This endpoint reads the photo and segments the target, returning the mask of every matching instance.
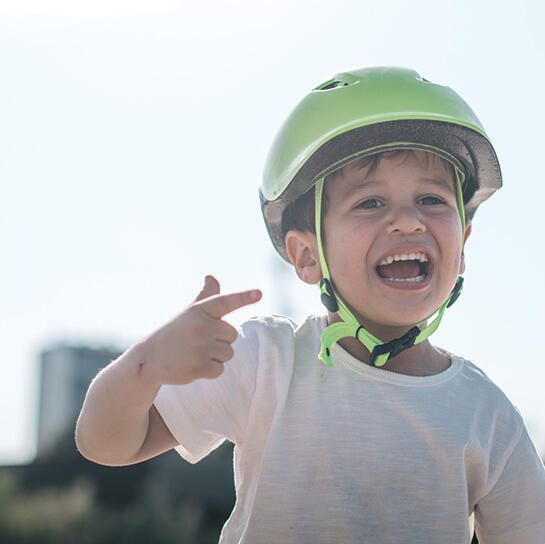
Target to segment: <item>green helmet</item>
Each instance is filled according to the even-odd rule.
[[[356,319],[335,289],[330,276],[321,241],[321,215],[324,178],[357,158],[394,149],[419,149],[437,154],[452,163],[456,185],[458,206],[463,232],[466,217],[472,217],[477,207],[502,185],[501,172],[496,154],[479,120],[465,101],[450,88],[429,82],[413,70],[396,67],[367,67],[338,74],[314,89],[300,102],[281,128],[269,152],[260,193],[263,214],[272,243],[284,259],[288,260],[284,240],[283,215],[286,207],[315,185],[315,226],[323,278],[320,283],[322,301],[329,311],[338,313],[342,320],[329,325],[322,334],[320,360],[331,366],[331,346],[343,337],[354,336],[370,351],[370,365],[383,366],[388,359],[424,340],[437,329],[446,308],[453,304],[461,291],[463,278],[459,277],[450,295],[436,311],[437,315],[429,325],[429,317],[411,327],[402,337],[384,343],[366,330]]]
[[[404,147],[433,151],[454,164],[461,173],[464,181],[462,189],[466,217],[471,218],[479,205],[501,186],[501,172],[496,154],[480,122],[468,104],[451,88],[429,82],[413,70],[398,67],[380,66],[362,68],[340,73],[318,86],[305,96],[284,123],[274,141],[267,159],[260,194],[263,215],[273,244],[283,258],[287,260],[282,223],[283,214],[287,206],[308,190],[322,178],[357,158],[372,153]]]

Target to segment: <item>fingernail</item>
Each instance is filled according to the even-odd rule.
[[[260,297],[260,293],[261,294],[259,290],[252,290],[249,295],[252,300],[256,300]]]

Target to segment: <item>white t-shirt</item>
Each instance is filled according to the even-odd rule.
[[[299,329],[288,318],[274,317],[255,318],[244,324],[234,345],[235,355],[217,380],[199,380],[184,386],[163,385],[154,403],[179,445],[176,449],[188,462],[196,463],[227,439],[235,444],[234,455],[236,505],[220,536],[220,543],[272,543],[461,544],[471,541],[473,515],[480,544],[545,544],[545,471],[520,415],[498,387],[476,365],[452,355],[450,368],[434,376],[418,377],[399,374],[366,365],[335,344],[331,369],[319,361],[320,336],[326,325],[326,317],[309,317]]]

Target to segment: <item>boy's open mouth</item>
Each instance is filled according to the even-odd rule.
[[[394,254],[383,259],[376,267],[377,274],[382,278],[393,282],[414,283],[416,284],[424,282],[430,273],[430,264],[429,257],[423,252],[418,251],[413,253]]]

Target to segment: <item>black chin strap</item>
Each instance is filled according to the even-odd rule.
[[[403,351],[413,346],[417,337],[421,331],[417,326],[413,326],[409,331],[402,336],[398,338],[374,347],[370,355],[370,365],[375,366],[376,359],[382,354],[389,353],[389,360]]]

